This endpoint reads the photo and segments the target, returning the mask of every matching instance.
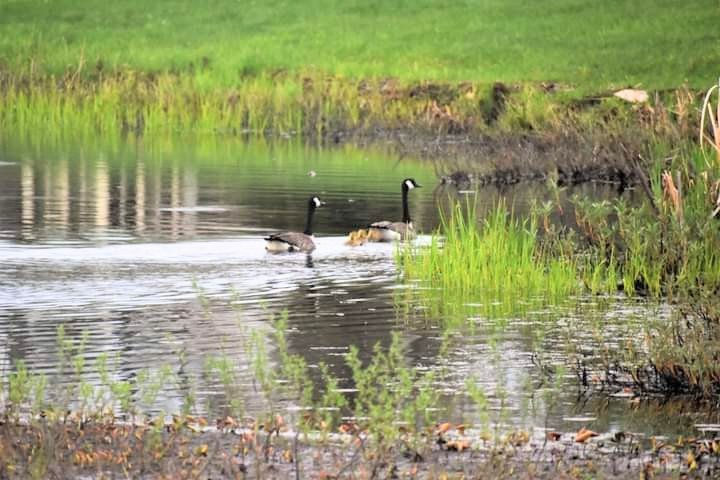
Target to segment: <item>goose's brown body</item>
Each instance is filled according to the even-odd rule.
[[[415,231],[412,223],[382,221],[373,223],[369,227],[371,231],[367,237],[375,241],[384,241],[407,240],[415,237]]]
[[[315,209],[325,204],[316,196],[309,198],[306,225],[304,232],[294,232],[292,231],[273,234],[265,238],[267,251],[275,253],[280,252],[310,252],[315,249],[315,245],[312,233],[312,221]]]
[[[265,238],[266,242],[266,250],[273,252],[291,252],[295,251],[310,252],[315,249],[315,244],[312,236],[297,232],[283,232],[285,233],[274,234]]]
[[[410,189],[421,187],[421,185],[417,184],[412,178],[407,178],[401,184],[403,215],[402,221],[398,222],[383,221],[375,222],[369,225],[368,240],[370,241],[383,242],[401,240],[406,240],[414,238],[416,234],[414,228],[409,212],[408,199],[408,193]]]

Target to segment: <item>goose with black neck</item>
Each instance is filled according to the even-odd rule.
[[[315,248],[314,238],[312,230],[313,218],[315,210],[326,204],[316,196],[311,196],[308,201],[308,206],[305,230],[301,233],[292,231],[279,233],[270,235],[264,238],[266,242],[266,250],[273,253],[286,252],[312,252]]]
[[[400,240],[406,240],[414,238],[416,234],[409,211],[408,198],[408,194],[411,189],[422,187],[413,178],[405,178],[401,184],[402,202],[403,216],[400,222],[381,221],[370,224],[368,228],[368,235],[367,237],[369,241],[386,242]]]

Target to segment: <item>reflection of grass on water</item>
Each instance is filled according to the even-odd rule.
[[[537,217],[533,216],[525,220],[518,219],[501,204],[478,225],[473,205],[465,211],[457,204],[449,219],[444,217],[438,235],[433,236],[429,247],[408,245],[398,248],[398,259],[406,280],[419,283],[422,288],[416,290],[433,315],[460,313],[474,310],[489,318],[507,318],[528,311],[560,303],[579,290],[574,257],[563,252],[560,244],[544,243],[538,237]]]

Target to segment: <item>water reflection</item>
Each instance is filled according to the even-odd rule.
[[[394,162],[380,154],[352,149],[317,151],[296,145],[249,145],[226,140],[200,144],[178,140],[169,144],[53,145],[45,147],[3,140],[0,149],[0,215],[0,364],[5,372],[17,359],[62,381],[74,381],[72,375],[58,371],[57,327],[64,324],[68,337],[78,339],[87,331],[85,353],[90,363],[104,353],[118,365],[117,380],[134,379],[143,368],[168,364],[179,379],[163,391],[161,408],[177,410],[189,388],[195,388],[202,408],[217,408],[223,397],[217,379],[206,376],[206,356],[223,353],[235,362],[249,409],[262,407],[262,398],[255,393],[248,344],[252,330],[269,331],[268,316],[288,309],[288,345],[291,352],[302,355],[312,367],[324,362],[348,385],[349,371],[342,356],[355,344],[367,360],[374,344],[389,345],[391,331],[400,330],[408,364],[448,371],[441,388],[449,397],[470,377],[486,388],[495,409],[503,402],[519,423],[527,411],[539,425],[550,415],[559,427],[575,402],[576,392],[566,393],[550,406],[542,394],[542,379],[532,365],[531,354],[538,345],[561,358],[571,330],[581,342],[591,343],[589,324],[602,322],[617,326],[617,342],[627,334],[620,326],[648,313],[641,306],[622,303],[600,311],[601,320],[589,316],[581,298],[557,312],[529,312],[498,325],[470,312],[474,328],[454,333],[447,358],[439,358],[444,336],[436,322],[429,322],[398,280],[392,245],[370,244],[355,248],[347,247],[341,234],[367,224],[369,219],[401,217],[398,180],[410,176],[429,186],[436,183],[431,166],[410,160]],[[263,235],[280,230],[295,229],[304,221],[307,196],[318,192],[328,201],[327,214],[317,222],[317,249],[310,255],[271,255],[264,251]],[[420,189],[411,199],[413,214],[421,231],[430,232],[438,225],[438,204],[445,208],[466,192]],[[532,201],[553,198],[542,186],[532,184],[504,190],[487,186],[477,193],[481,216],[503,195],[522,214]],[[626,420],[618,402],[602,408],[602,423],[618,425]],[[600,200],[616,194],[611,189],[586,185],[585,192]],[[459,402],[456,413],[472,415],[474,406]],[[559,220],[572,223],[572,208],[567,207]],[[578,408],[581,414],[600,406],[587,404]],[[560,200],[564,205],[572,191],[564,191]],[[272,354],[274,345],[268,336],[266,348]]]
[[[4,166],[0,179],[0,206],[1,238],[23,242],[46,241],[53,243],[140,241],[148,239],[171,241],[252,231],[271,231],[297,227],[304,217],[304,200],[308,194],[320,192],[331,199],[335,207],[328,218],[317,223],[318,233],[343,233],[379,214],[399,216],[399,197],[388,190],[402,176],[411,172],[431,182],[432,171],[422,164],[405,162],[399,169],[380,157],[371,158],[351,149],[322,156],[296,153],[297,147],[288,146],[284,151],[238,146],[237,151],[222,152],[222,157],[195,157],[195,151],[172,151],[153,157],[139,147],[114,153],[84,149],[61,153],[43,152],[30,159],[20,145],[0,145],[0,154],[19,160]],[[432,229],[437,220],[432,198],[417,196],[418,221],[424,221]],[[305,172],[309,165],[321,171],[317,178],[308,177]]]
[[[34,184],[34,170],[29,164],[23,163],[21,167],[21,178],[20,182],[21,190],[21,212],[20,227],[19,232],[21,240],[28,241],[33,241],[33,229],[35,209],[34,204],[35,191]]]

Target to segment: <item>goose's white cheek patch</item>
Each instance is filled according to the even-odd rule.
[[[314,197],[313,200],[315,204],[316,207],[320,207],[321,206],[321,202],[318,197]]]
[[[411,181],[407,180],[405,183],[408,188],[409,189],[413,189],[414,187],[413,183]]]

